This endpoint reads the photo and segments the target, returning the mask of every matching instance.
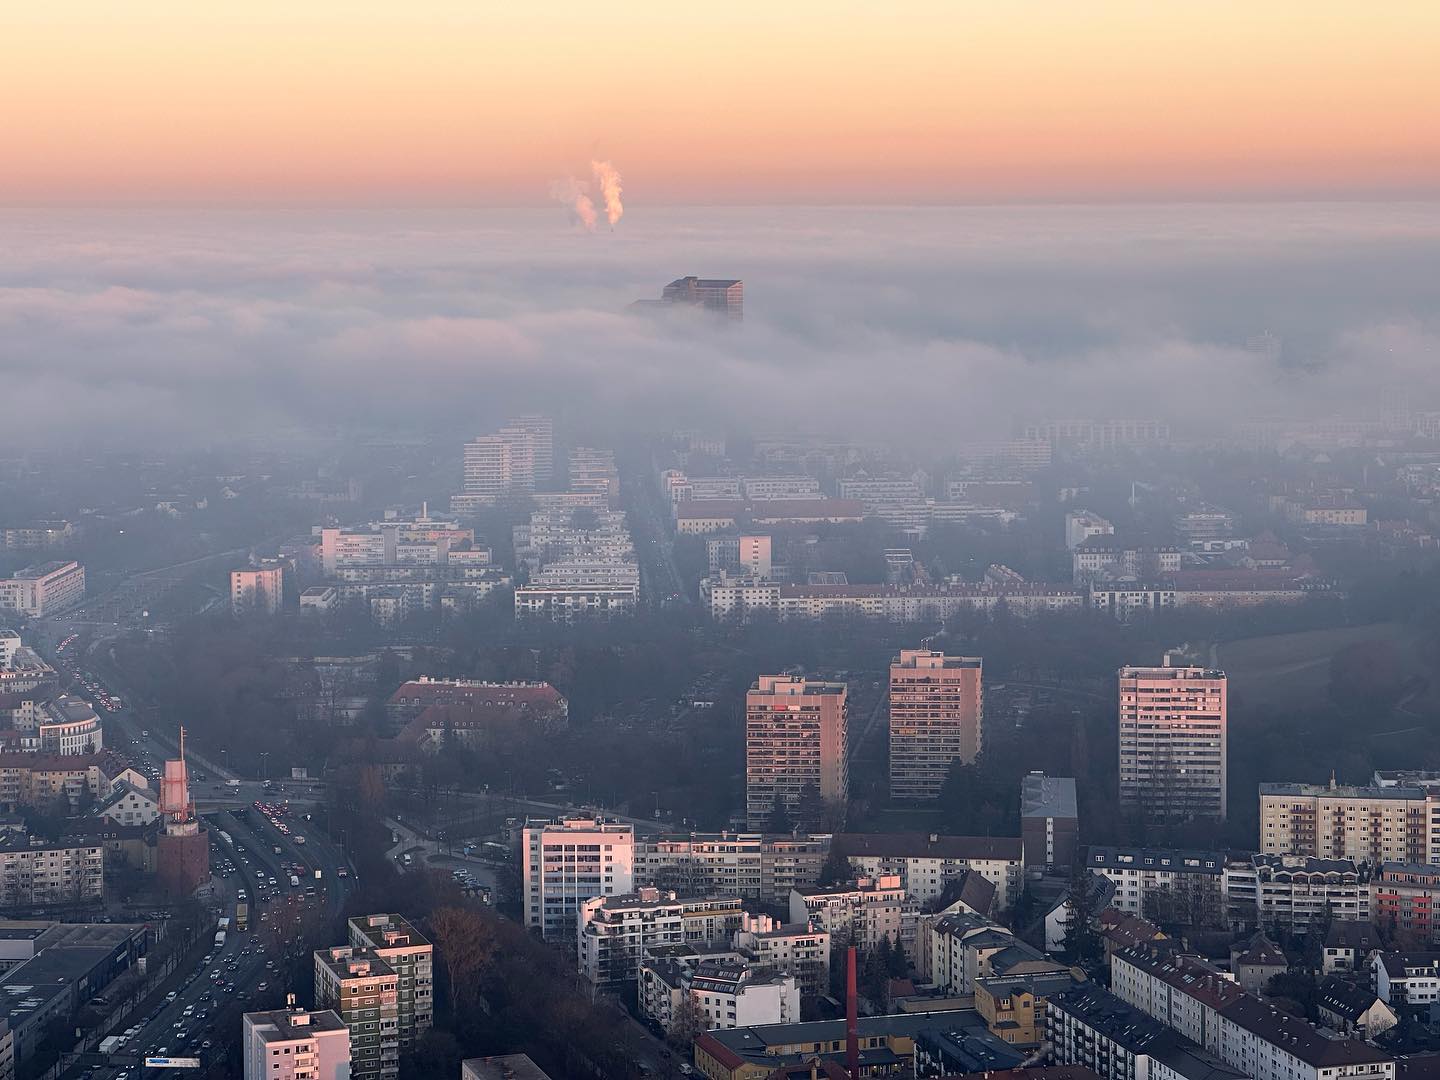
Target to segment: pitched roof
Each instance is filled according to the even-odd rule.
[[[1352,982],[1332,978],[1326,980],[1320,987],[1317,1002],[1319,1007],[1337,1015],[1352,1023],[1357,1021],[1380,1000],[1374,991]]]
[[[1309,1065],[1322,1068],[1378,1063],[1392,1060],[1392,1056],[1360,1040],[1328,1038],[1309,1023],[1280,1012],[1258,998],[1245,994],[1219,1010],[1226,1019],[1263,1040],[1279,1047]]]

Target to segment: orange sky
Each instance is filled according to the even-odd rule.
[[[766,0],[531,2],[524,0],[126,0],[21,0],[6,7],[0,57],[0,203],[146,202],[542,204],[555,177],[586,174],[593,154],[611,158],[624,174],[628,206],[654,202],[869,202],[1440,194],[1440,1],[1216,0],[951,0],[945,3]]]

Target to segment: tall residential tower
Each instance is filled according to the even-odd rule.
[[[1202,817],[1225,818],[1227,810],[1227,680],[1224,672],[1202,668],[1170,666],[1168,657],[1162,667],[1122,667],[1118,673],[1119,709],[1119,801],[1122,806],[1140,808],[1147,817],[1163,819]]]
[[[746,695],[746,729],[747,818],[750,828],[764,828],[770,823],[779,803],[792,818],[807,788],[815,788],[823,802],[843,815],[848,797],[847,684],[808,680],[799,675],[760,676]]]
[[[952,763],[956,758],[967,764],[973,762],[981,750],[983,703],[981,658],[952,656],[930,650],[904,650],[891,662],[889,701],[890,731],[890,794],[893,799],[932,799],[938,797]]]

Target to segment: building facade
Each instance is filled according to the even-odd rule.
[[[433,1026],[433,946],[409,921],[398,915],[389,913],[352,917],[348,922],[348,939],[351,947],[370,950],[394,970],[397,980],[397,1020],[399,1045],[402,1052],[412,1047],[417,1039]]]
[[[633,826],[592,816],[575,815],[550,821],[532,820],[523,828],[522,851],[522,872],[524,919],[525,927],[537,930],[549,941],[572,941],[580,905],[591,898],[623,895],[634,890],[635,839]]]
[[[848,797],[848,725],[847,686],[843,683],[808,680],[799,676],[760,676],[748,692],[746,704],[746,750],[747,822],[751,828],[764,828],[780,808],[793,819],[806,789],[812,789],[829,809],[843,816]]]
[[[1227,680],[1224,672],[1195,667],[1170,666],[1167,658],[1164,667],[1122,667],[1118,674],[1119,706],[1119,804],[1157,819],[1225,818],[1227,810]]]
[[[892,799],[937,799],[954,760],[970,765],[981,751],[983,733],[983,661],[977,657],[960,657],[929,650],[903,650],[891,663],[889,677],[889,789]]]
[[[251,614],[275,615],[281,610],[284,598],[284,563],[277,560],[265,560],[260,563],[231,571],[230,590],[232,610],[236,615]]]
[[[343,946],[320,950],[315,953],[315,981],[314,994],[317,1007],[332,1009],[348,1029],[352,1076],[357,1080],[374,1080],[397,1077],[399,1072],[399,1034],[398,973],[371,949]]]
[[[308,1010],[291,1009],[265,1012],[252,1012],[243,1014],[242,1037],[244,1080],[345,1080],[360,1073],[352,1073],[349,1030],[336,1013],[330,1010]]]

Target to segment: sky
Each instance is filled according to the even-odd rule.
[[[616,229],[580,230],[558,205],[519,210],[0,210],[0,447],[202,444],[231,436],[359,424],[460,440],[491,429],[510,412],[547,411],[574,437],[605,439],[680,426],[884,439],[942,454],[960,442],[1006,436],[1019,421],[1048,418],[1153,416],[1173,422],[1181,436],[1223,440],[1236,418],[1377,414],[1384,392],[1400,388],[1413,408],[1440,408],[1440,219],[1432,202],[969,207],[632,207]],[[653,320],[626,310],[682,273],[745,278],[746,318],[739,327],[700,317]],[[1268,331],[1284,343],[1279,357],[1256,354],[1245,342]]]
[[[1428,198],[1440,194],[1440,11],[1434,0],[1262,0],[980,0],[651,2],[478,3],[473,0],[214,0],[52,0],[7,5],[0,45],[0,205],[543,206],[554,179],[586,172],[593,156],[616,162],[631,203],[655,205]]]

